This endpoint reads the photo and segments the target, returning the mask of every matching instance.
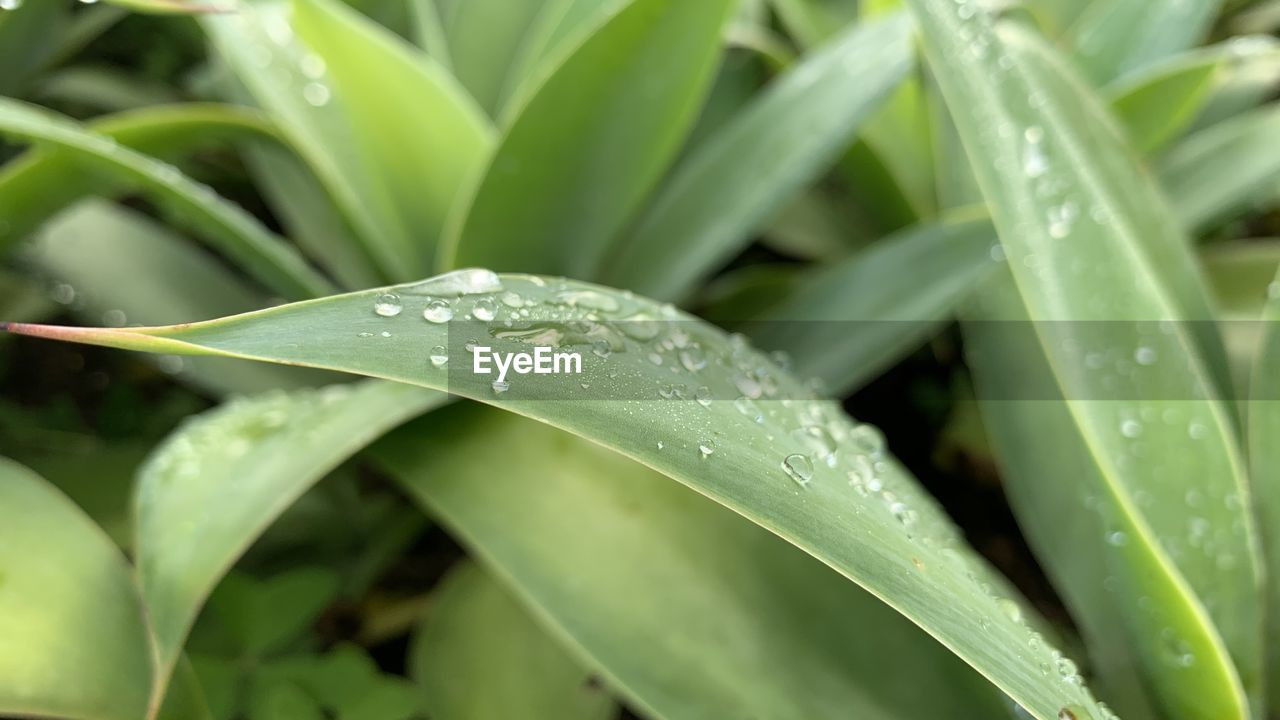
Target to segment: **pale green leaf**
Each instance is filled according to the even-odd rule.
[[[743,327],[763,348],[784,351],[792,358],[796,372],[803,377],[819,377],[836,396],[848,395],[920,344],[944,322],[951,319],[958,304],[995,266],[992,256],[996,240],[990,224],[986,219],[924,226],[882,240],[849,259],[810,271],[792,285],[792,289]]]
[[[471,563],[454,569],[434,593],[432,603],[415,634],[409,660],[411,673],[421,688],[424,706],[436,720],[505,720],[516,717],[526,720],[609,720],[618,712],[609,697],[592,683],[591,678],[555,640],[549,636],[507,590]]]
[[[963,546],[958,532],[903,469],[886,455],[877,466],[876,430],[856,427],[833,402],[816,401],[811,392],[743,342],[662,304],[625,293],[579,283],[471,270],[393,288],[403,308],[393,319],[374,314],[375,300],[389,290],[374,290],[290,305],[212,322],[157,329],[83,329],[9,324],[9,331],[139,350],[234,356],[336,369],[437,388],[503,406],[591,439],[679,480],[799,546],[904,613],[1039,718],[1049,719],[1069,705],[1101,715],[1077,676],[1040,673],[1057,661],[1052,648],[1037,642],[1008,585]],[[532,374],[513,376],[505,393],[493,388],[494,374],[472,374],[465,344],[480,338],[497,352],[531,351],[531,342],[554,342],[583,356],[581,375]],[[433,323],[423,317],[441,318],[442,302],[458,317],[516,303],[529,313],[511,324]],[[677,399],[675,384],[684,385],[683,399]],[[441,363],[430,359],[440,345]],[[837,466],[826,464],[833,448]]]
[[[773,83],[765,94],[690,154],[676,169],[638,221],[636,229],[622,241],[607,261],[601,276],[611,283],[664,299],[682,298],[716,268],[731,259],[751,238],[750,233],[804,186],[832,164],[851,135],[910,69],[913,60],[908,19],[900,15],[880,22],[862,24],[824,47]]]
[[[494,141],[492,126],[468,95],[440,65],[414,47],[335,0],[293,0],[293,23],[304,42],[325,62],[327,77],[354,132],[351,141],[357,151],[377,172],[382,190],[390,199],[396,213],[413,244],[396,252],[403,263],[391,277],[403,279],[428,273],[435,259],[437,243],[456,196],[487,159]]]
[[[142,190],[170,208],[191,224],[195,232],[240,264],[269,288],[289,298],[303,298],[323,294],[333,287],[304,261],[294,248],[262,226],[253,216],[213,193],[209,188],[186,177],[176,167],[122,146],[107,136],[90,131],[71,119],[41,108],[12,100],[0,99],[0,130],[32,141],[50,144],[70,154],[83,172],[102,173],[128,186]]]
[[[1254,204],[1273,205],[1280,199],[1280,141],[1280,105],[1272,104],[1194,134],[1180,143],[1159,161],[1157,170],[1170,197],[1172,207],[1184,226],[1194,231],[1203,231]]]
[[[1062,40],[1075,50],[1076,61],[1087,77],[1098,83],[1103,83],[1198,44],[1208,33],[1217,14],[1221,0],[1091,0],[1087,8],[1077,16]]]
[[[125,559],[115,545],[71,501],[26,468],[0,458],[0,637],[5,638],[0,656],[0,715],[64,717],[76,720],[137,720],[146,714],[151,677],[151,649],[143,620],[143,611]]]
[[[1248,409],[1248,441],[1253,481],[1259,496],[1258,509],[1260,521],[1268,532],[1264,533],[1266,544],[1267,570],[1271,577],[1280,577],[1280,540],[1274,530],[1280,527],[1280,443],[1275,439],[1280,438],[1280,330],[1280,277],[1268,287],[1269,300],[1262,316],[1263,328],[1252,379]],[[1267,588],[1266,604],[1268,620],[1264,644],[1267,649],[1268,674],[1266,679],[1269,701],[1280,704],[1280,585],[1272,581]]]
[[[190,243],[135,212],[101,201],[84,201],[56,217],[38,234],[28,253],[34,265],[63,284],[62,293],[74,294],[76,316],[95,323],[114,316],[115,322],[146,325],[168,324],[251,311],[270,305],[269,299]],[[199,388],[218,394],[253,393],[280,388],[287,389],[332,382],[334,377],[299,368],[265,367],[257,363],[211,358],[170,358],[160,363],[161,367]]]
[[[1102,480],[1091,489],[1128,542],[1112,553],[1124,570],[1112,573],[1129,594],[1168,598],[1128,617],[1129,640],[1139,652],[1147,679],[1160,690],[1167,712],[1176,717],[1245,718],[1260,689],[1259,545],[1250,510],[1251,498],[1228,404],[1229,380],[1212,313],[1185,239],[1150,181],[1108,121],[1101,103],[1040,40],[1012,24],[997,31],[986,12],[967,12],[944,0],[912,0],[924,33],[926,50],[969,156],[983,159],[973,165],[1008,257],[1022,303],[1008,317],[1034,351],[1043,352],[1052,372],[1030,388],[1051,388],[1067,413]],[[1210,527],[1233,528],[1208,548],[1187,531],[1189,521],[1203,515]],[[1195,667],[1170,661],[1168,634],[1193,649]],[[1188,507],[1184,496],[1192,487],[1218,500],[1201,509]],[[1135,461],[1141,451],[1168,462]],[[1108,535],[1097,533],[1089,541],[1105,545]],[[1030,520],[1051,523],[1057,515]]]
[[[672,0],[635,0],[621,8],[570,54],[514,112],[492,161],[443,248],[445,267],[483,265],[503,269],[589,277],[598,267],[609,244],[667,168],[694,119],[720,54],[720,34],[733,0],[707,0],[695,3]]]
[[[762,717],[777,720],[906,720],[962,714],[990,719],[1002,713],[999,694],[919,629],[846,579],[771,534],[643,466],[553,428],[473,406],[449,409],[438,419],[406,427],[375,447],[375,453],[409,492],[455,531],[533,613],[605,678],[604,682],[652,717],[716,720],[728,717]],[[502,447],[502,471],[474,463],[475,453]],[[442,648],[438,648],[442,673],[459,663]],[[590,690],[580,686],[565,699],[591,700]],[[507,716],[441,713],[439,718]],[[932,571],[923,558],[916,572],[926,576]]]
[[[163,684],[203,601],[220,577],[263,530],[308,488],[346,458],[393,426],[441,402],[442,395],[400,385],[370,382],[354,386],[334,386],[320,390],[270,394],[253,399],[235,400],[186,423],[159,447],[140,471],[135,511],[138,577],[153,625]]]

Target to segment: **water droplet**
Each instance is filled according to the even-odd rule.
[[[443,368],[448,362],[448,350],[443,346],[437,345],[431,349],[429,358],[432,365],[436,368]]]
[[[1132,439],[1141,436],[1143,430],[1142,425],[1139,421],[1132,419],[1127,419],[1122,422],[1120,428],[1121,432],[1124,437]]]
[[[705,459],[711,456],[715,451],[716,446],[713,440],[708,439],[699,440],[698,449],[701,457]]]
[[[308,53],[303,56],[299,62],[299,67],[303,74],[309,78],[317,80],[323,77],[326,71],[326,63],[319,55],[312,53]]]
[[[599,357],[606,360],[611,355],[612,351],[610,344],[607,341],[601,340],[593,343],[592,352]]]
[[[1024,132],[1024,138],[1026,142],[1023,160],[1023,171],[1029,178],[1037,178],[1043,176],[1048,170],[1048,161],[1041,143],[1042,143],[1044,135],[1043,129],[1038,126],[1030,126]]]
[[[572,290],[560,292],[557,296],[558,301],[574,307],[580,307],[607,312],[615,312],[620,308],[616,299],[608,295],[592,290]]]
[[[22,0],[0,0],[0,10],[15,10],[21,7],[22,3]]]
[[[432,296],[454,296],[495,293],[503,289],[499,276],[491,270],[472,268],[455,271],[416,283],[399,287],[402,293]]]
[[[1201,423],[1193,422],[1188,425],[1188,434],[1191,439],[1200,440],[1207,438],[1209,434],[1208,427]]]
[[[713,396],[711,390],[705,386],[700,386],[695,392],[695,400],[704,407],[711,407],[713,400]]]
[[[435,299],[428,302],[427,306],[423,313],[423,317],[428,321],[435,324],[440,324],[448,322],[453,318],[454,313],[448,302],[441,299]]]
[[[102,317],[102,321],[105,326],[117,328],[125,326],[127,322],[127,317],[123,310],[113,309],[105,312]]]
[[[521,308],[524,304],[523,298],[518,294],[514,292],[506,292],[502,297],[503,304],[512,308]]]
[[[665,448],[665,444],[661,441],[656,442],[656,446],[658,450],[662,450]]]
[[[1127,534],[1118,530],[1107,533],[1106,540],[1109,545],[1116,547],[1121,547],[1127,545],[1128,539]]]
[[[885,450],[885,442],[883,434],[875,427],[865,423],[860,423],[850,431],[849,440],[857,453],[866,455],[873,459],[879,458]]]
[[[306,102],[313,106],[318,107],[324,106],[328,104],[331,98],[331,92],[327,86],[319,82],[311,82],[306,84],[303,90],[303,95]]]
[[[790,478],[802,487],[806,487],[812,479],[814,470],[811,460],[806,456],[802,454],[790,454],[783,459],[782,464],[782,468]]]
[[[475,302],[472,308],[472,316],[477,320],[484,322],[490,322],[495,318],[497,310],[496,303],[490,298],[481,298]]]
[[[996,601],[998,605],[1007,618],[1016,623],[1022,622],[1022,614],[1021,609],[1018,603],[1008,598],[1000,598]]]
[[[679,353],[679,358],[682,366],[687,370],[691,372],[696,372],[706,367],[707,363],[705,355],[699,346],[695,344],[683,349]]]
[[[52,296],[55,302],[64,305],[70,305],[75,301],[77,294],[73,286],[65,283],[60,283],[53,288]]]
[[[1157,354],[1153,347],[1141,346],[1135,350],[1134,357],[1135,361],[1140,365],[1147,366],[1153,365],[1157,360]]]
[[[379,295],[375,298],[374,305],[374,312],[381,317],[394,317],[400,314],[403,309],[403,305],[399,296],[393,293],[384,293]]]
[[[734,405],[738,412],[752,421],[752,422],[759,423],[763,422],[764,416],[760,409],[752,399],[743,395],[734,401]]]
[[[494,394],[501,394],[507,392],[510,388],[510,383],[505,381],[494,381],[491,385]]]

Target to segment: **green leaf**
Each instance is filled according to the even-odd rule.
[[[1218,306],[1224,340],[1231,363],[1233,380],[1242,397],[1247,397],[1261,345],[1263,333],[1270,323],[1260,322],[1268,299],[1268,291],[1280,265],[1280,239],[1252,239],[1236,242],[1220,242],[1205,246],[1199,254]]]
[[[1280,105],[1272,104],[1194,134],[1173,148],[1158,164],[1157,170],[1170,197],[1172,207],[1184,226],[1195,231],[1203,231],[1256,203],[1272,205],[1280,198],[1280,144],[1274,141],[1280,134]]]
[[[663,299],[682,298],[750,241],[750,233],[805,185],[830,166],[855,129],[872,112],[913,65],[909,20],[901,14],[885,21],[858,25],[773,83],[761,97],[682,161],[637,223],[636,229],[617,246],[601,275],[612,284]]]
[[[958,707],[974,717],[998,717],[1003,711],[998,693],[906,620],[836,573],[767,532],[639,464],[550,427],[468,405],[398,431],[374,448],[377,456],[414,498],[443,520],[510,588],[535,617],[647,716],[678,718],[757,717],[791,720],[949,717]],[[457,669],[462,659],[454,645],[435,648],[443,673]],[[475,463],[476,453],[502,447],[501,471]],[[559,702],[592,700],[578,673],[565,667],[566,680],[577,675],[577,691]],[[492,683],[511,682],[495,663],[484,663]],[[488,623],[505,655],[514,638]],[[438,717],[509,717],[497,714],[442,714]],[[496,602],[512,603],[493,589]]]
[[[65,497],[27,469],[0,458],[0,636],[5,639],[0,658],[0,715],[61,717],[88,720],[136,720],[146,713],[151,674],[151,651],[143,621],[143,612],[125,560],[114,544]]]
[[[417,232],[399,213],[386,176],[380,168],[361,154],[361,146],[351,142],[357,131],[345,99],[335,92],[327,73],[344,59],[320,57],[297,41],[284,2],[274,1],[239,6],[237,14],[203,16],[200,21],[217,55],[258,104],[273,118],[290,144],[306,162],[352,226],[367,255],[374,260],[385,278],[402,279],[412,276],[412,268],[422,262]]]
[[[63,290],[75,293],[76,315],[95,323],[115,314],[117,323],[151,325],[175,323],[251,311],[270,305],[268,299],[196,247],[132,210],[89,199],[56,217],[38,235],[28,254],[34,265],[69,287]],[[312,386],[333,381],[334,377],[299,368],[267,367],[255,363],[211,358],[168,358],[160,366],[184,382],[220,395]]]
[[[253,399],[234,400],[185,424],[157,449],[139,474],[135,512],[138,577],[155,632],[161,687],[168,674],[202,602],[221,576],[263,530],[300,495],[333,468],[389,428],[443,401],[441,395],[394,384],[368,382],[354,386],[333,386],[321,390],[270,394]]]
[[[609,243],[659,179],[692,124],[719,57],[720,34],[733,0],[710,0],[694,3],[671,0],[632,0],[609,19],[569,55],[515,111],[491,163],[443,248],[443,266],[487,265],[502,269],[590,276],[600,264]]]
[[[58,36],[68,21],[69,9],[65,4],[35,1],[21,3],[16,9],[0,11],[0,66],[6,69],[0,76],[0,96],[16,96],[20,94],[33,75],[52,59],[57,47],[48,39]]]
[[[1280,277],[1268,287],[1269,301],[1263,314],[1262,336],[1251,383],[1251,401],[1248,405],[1248,442],[1253,481],[1259,497],[1258,507],[1259,519],[1268,532],[1264,533],[1268,573],[1275,578],[1280,571],[1280,540],[1274,530],[1280,527],[1280,451],[1275,438],[1280,437],[1280,333],[1276,330],[1280,322]],[[1273,582],[1267,586],[1266,603],[1268,622],[1264,644],[1267,649],[1268,673],[1266,680],[1269,700],[1273,703],[1280,702],[1280,584]]]
[[[27,322],[39,322],[48,319],[54,314],[56,306],[45,290],[29,280],[16,274],[0,269],[0,316],[5,317],[19,318]]]
[[[452,72],[452,61],[442,17],[436,0],[408,0],[413,26],[415,42],[424,50],[444,69]]]
[[[1221,0],[1094,0],[1076,18],[1063,41],[1075,50],[1077,63],[1087,77],[1099,84],[1139,69],[1148,64],[1197,45],[1208,33],[1217,14]]]
[[[618,712],[607,695],[593,686],[589,675],[548,635],[506,590],[470,562],[452,571],[434,594],[431,605],[415,634],[409,660],[412,675],[421,688],[425,709],[437,720],[504,720],[518,716],[527,720],[608,720]]]
[[[925,35],[925,48],[970,157],[992,214],[1022,301],[1006,318],[1022,329],[1025,353],[1043,352],[1052,372],[1029,386],[1066,401],[1062,406],[1097,468],[1099,482],[1090,488],[1128,542],[1113,553],[1126,571],[1113,573],[1133,596],[1164,597],[1150,612],[1129,613],[1129,640],[1141,655],[1148,680],[1159,689],[1169,714],[1181,717],[1248,717],[1249,699],[1260,690],[1258,542],[1250,511],[1251,500],[1228,404],[1229,380],[1212,313],[1185,238],[1173,222],[1170,211],[1108,121],[1099,102],[1037,38],[1014,25],[996,29],[986,12],[968,13],[943,0],[912,0]],[[1234,529],[1208,547],[1186,531],[1195,516],[1205,517],[1210,527]],[[1195,667],[1169,661],[1167,632],[1194,649]],[[1184,497],[1192,488],[1218,500],[1201,509],[1188,507]],[[1139,451],[1168,462],[1135,462]],[[1102,546],[1109,536],[1096,532],[1087,541]],[[1058,522],[1056,513],[1023,522]]]
[[[1108,89],[1108,96],[1118,121],[1122,124],[1135,150],[1145,155],[1153,153],[1173,139],[1189,126],[1207,99],[1222,58],[1201,56],[1178,59],[1178,63],[1162,65],[1144,72]]]
[[[1146,67],[1108,86],[1106,93],[1118,118],[1141,153],[1149,155],[1194,126],[1206,127],[1249,108],[1261,101],[1280,78],[1280,44],[1267,36],[1244,36],[1216,45],[1187,52]]]
[[[465,0],[456,3],[445,19],[446,37],[451,56],[453,73],[491,118],[498,119],[503,93],[513,66],[541,11],[553,3],[546,0]]]
[[[898,464],[880,453],[876,430],[852,424],[835,403],[815,401],[810,391],[744,343],[669,307],[625,293],[584,284],[470,270],[394,288],[403,310],[390,319],[374,313],[375,300],[389,290],[373,290],[275,308],[212,322],[153,329],[83,329],[9,324],[12,332],[140,350],[225,355],[338,369],[437,388],[505,407],[575,433],[653,467],[786,538],[878,596],[940,640],[1037,717],[1052,718],[1067,705],[1101,715],[1076,676],[1042,675],[1038,667],[1055,663],[1054,650],[1037,641],[1006,584],[962,546],[958,532]],[[464,344],[482,338],[496,352],[531,352],[531,342],[553,343],[584,356],[581,375],[530,374],[514,377],[504,393],[493,387],[494,374],[471,374]],[[476,323],[433,323],[423,317],[442,319],[445,305],[458,319],[477,310],[486,315],[501,302],[503,322],[488,326]],[[511,303],[523,309],[507,328]],[[836,467],[826,465],[835,447]]]
[[[24,103],[0,98],[0,130],[36,142],[47,143],[71,155],[81,170],[110,177],[117,192],[120,184],[142,190],[186,219],[202,237],[235,260],[268,287],[290,298],[302,298],[325,294],[332,286],[304,261],[294,248],[266,229],[251,215],[215,194],[206,186],[189,179],[173,166],[122,146],[106,136],[92,132],[67,117]]]
[[[159,159],[175,162],[200,150],[226,142],[251,138],[274,139],[274,130],[258,113],[229,106],[209,104],[183,104],[128,112],[106,117],[87,126],[91,130],[137,152]],[[135,189],[136,184],[121,176],[103,177],[101,173],[87,174],[74,156],[38,148],[4,165],[0,178],[0,216],[6,219],[0,226],[0,248],[25,238],[50,217],[78,200],[91,195],[120,195]]]
[[[494,142],[493,129],[479,108],[449,74],[434,61],[399,38],[335,0],[293,0],[293,23],[304,42],[324,60],[331,84],[354,131],[351,141],[359,154],[377,170],[382,189],[412,240],[412,246],[397,250],[398,278],[421,276],[431,269],[446,216],[460,190],[486,161]]]
[[[924,226],[880,241],[859,254],[835,264],[807,272],[789,292],[742,327],[758,345],[767,349],[784,350],[792,357],[797,375],[820,378],[836,397],[848,395],[920,344],[944,322],[951,319],[958,304],[995,266],[992,257],[996,237],[986,219]]]
[[[282,682],[288,682],[305,691],[308,696],[343,720],[407,720],[416,716],[417,702],[411,684],[403,678],[381,673],[377,665],[363,649],[347,644],[343,644],[321,656],[298,656],[281,659],[264,666],[254,680],[268,686]],[[261,720],[268,720],[280,716],[266,714]]]

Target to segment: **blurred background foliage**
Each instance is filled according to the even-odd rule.
[[[0,249],[0,316],[7,320],[114,326],[189,322],[348,289],[411,280],[456,266],[566,274],[667,300],[725,327],[752,330],[802,376],[817,376],[854,416],[881,427],[892,451],[953,516],[971,545],[1002,571],[1072,646],[1073,619],[1018,529],[978,412],[955,311],[1001,259],[930,70],[894,49],[892,25],[875,26],[885,45],[862,58],[847,48],[871,41],[848,33],[901,9],[895,0],[749,0],[689,5],[664,43],[651,47],[604,22],[623,0],[302,0],[251,4],[260,18],[139,12],[182,8],[53,0],[11,1],[0,15]],[[414,504],[379,464],[353,449],[263,531],[217,586],[193,628],[178,675],[198,684],[210,717],[465,718],[650,716],[626,678],[604,678],[585,668],[575,640],[549,636],[543,617]],[[1198,241],[1197,251],[1225,319],[1259,319],[1280,260],[1280,115],[1273,99],[1280,75],[1280,2],[1186,3],[1203,10],[1180,16],[1168,2],[993,2],[994,11],[1045,34],[1092,84]],[[26,465],[63,491],[127,553],[134,552],[130,496],[143,461],[185,419],[241,396],[321,385],[342,376],[227,360],[141,356],[0,336],[0,454]],[[1238,378],[1246,378],[1259,342],[1256,325],[1227,327],[1228,355]],[[487,423],[491,433],[537,433],[451,407],[417,423]],[[897,319],[884,336],[832,337],[831,321]],[[297,66],[286,78],[257,65],[264,42]],[[595,54],[568,78],[548,72],[574,48]],[[697,43],[696,28],[718,27],[727,7],[730,19],[711,51]],[[722,522],[709,506],[689,509],[689,524]],[[480,176],[494,146],[511,166]],[[471,214],[456,212],[455,197],[475,183]],[[619,594],[643,592],[643,575],[617,584]],[[857,64],[848,74],[824,72],[824,65]],[[757,542],[741,522],[724,531]],[[110,148],[133,148],[139,157],[115,157]],[[921,717],[890,707],[883,717]],[[653,99],[638,115],[634,95]],[[584,465],[612,473],[605,458]],[[596,111],[559,110],[590,102]]]

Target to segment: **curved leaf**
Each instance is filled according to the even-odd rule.
[[[897,463],[884,456],[875,429],[854,425],[834,403],[816,401],[810,391],[744,343],[671,308],[624,293],[579,283],[469,270],[411,284],[284,306],[218,321],[165,328],[83,329],[9,324],[6,328],[19,333],[139,350],[243,357],[336,369],[437,388],[498,405],[589,438],[675,478],[792,542],[872,592],[928,631],[1039,718],[1052,718],[1066,706],[1101,716],[1075,672],[1041,674],[1040,666],[1054,667],[1060,656],[1035,636],[1007,585],[964,548],[957,531]],[[532,352],[530,343],[556,343],[583,356],[581,375],[527,374],[495,387],[493,374],[472,374],[466,345],[480,346],[480,338],[497,352]],[[457,317],[478,312],[494,315],[498,323],[441,323],[446,306]],[[397,294],[402,311],[382,318],[374,310],[388,291]]]
[[[247,138],[274,139],[274,129],[256,112],[223,105],[185,104],[145,109],[109,116],[88,125],[88,129],[142,154],[168,161],[175,161],[211,144]],[[0,216],[6,220],[0,224],[0,248],[24,239],[43,222],[78,199],[91,195],[120,194],[132,190],[134,185],[123,178],[105,178],[84,173],[73,156],[36,149],[4,165],[0,174]]]
[[[458,84],[434,61],[389,32],[335,0],[293,0],[293,23],[305,43],[324,60],[330,80],[354,131],[351,140],[361,156],[378,169],[379,180],[405,227],[411,230],[412,245],[396,255],[404,260],[397,272],[415,277],[430,271],[436,256],[436,246],[455,197],[488,157],[494,140],[492,126]]]
[[[925,226],[883,240],[854,257],[810,272],[785,295],[742,327],[762,348],[787,351],[800,375],[819,377],[838,396],[844,396],[883,371],[885,367],[922,343],[942,323],[952,318],[956,307],[993,269],[994,232],[987,219]]]
[[[549,628],[624,696],[655,718],[767,717],[776,720],[862,719],[891,720],[949,716],[958,708],[975,717],[997,717],[1002,711],[999,693],[907,621],[839,575],[769,533],[637,463],[550,427],[469,405],[394,433],[373,450],[412,496],[442,518]],[[501,446],[505,463],[500,471],[474,462],[477,453]],[[885,649],[883,653],[865,653],[868,645]]]
[[[1063,41],[1075,49],[1076,60],[1086,76],[1098,84],[1138,69],[1151,62],[1176,53],[1198,44],[1209,31],[1217,14],[1221,0],[1094,0],[1075,18]]]
[[[1280,144],[1274,140],[1280,136],[1280,105],[1272,104],[1199,132],[1187,138],[1161,159],[1157,169],[1171,200],[1171,205],[1184,226],[1196,231],[1203,231],[1227,217],[1255,203],[1275,204],[1280,197]]]
[[[1136,595],[1166,598],[1128,616],[1130,636],[1172,716],[1209,718],[1248,717],[1248,698],[1260,690],[1260,591],[1258,541],[1251,514],[1251,498],[1228,405],[1220,400],[1229,389],[1227,368],[1210,307],[1184,237],[1094,96],[1032,34],[1011,25],[996,33],[991,17],[942,0],[912,0],[924,32],[926,49],[969,156],[986,160],[974,164],[1024,305],[1009,318],[1045,357],[1052,372],[1039,383],[1061,399],[1104,481],[1092,490],[1129,542],[1114,554],[1128,570],[1114,575]],[[1186,530],[1194,516],[1203,516],[1212,528],[1231,528],[1207,545]],[[1177,642],[1194,648],[1195,667],[1170,661],[1168,631]],[[1216,500],[1200,510],[1188,506],[1184,497],[1193,488]],[[1169,462],[1135,461],[1146,451]],[[1105,545],[1108,535],[1096,534],[1091,542]]]
[[[478,265],[532,272],[559,272],[586,278],[597,269],[607,246],[665,170],[695,118],[696,108],[710,82],[720,50],[720,34],[734,1],[635,0],[616,12],[554,70],[514,113],[488,169],[443,246],[443,266]]]
[[[113,543],[63,495],[27,469],[6,459],[0,459],[0,636],[5,640],[0,655],[0,715],[68,717],[77,720],[137,720],[146,713],[151,676],[151,649],[143,622],[143,612],[125,559]]]
[[[140,471],[135,508],[137,566],[142,595],[152,621],[159,665],[157,691],[161,693],[189,629],[210,590],[241,553],[292,502],[329,471],[391,427],[443,401],[442,395],[396,384],[368,382],[355,386],[332,386],[321,390],[280,393],[233,401],[185,424],[158,448]]]
[[[304,298],[327,293],[332,286],[304,261],[295,249],[265,228],[251,215],[214,194],[208,187],[192,181],[173,166],[124,147],[108,137],[88,131],[70,119],[24,103],[0,98],[0,130],[38,142],[50,144],[72,155],[81,168],[99,172],[146,192],[190,221],[197,233],[239,263],[268,287],[290,298]]]
[[[86,200],[54,218],[37,237],[29,254],[33,264],[64,284],[59,292],[74,296],[73,309],[77,316],[95,322],[111,316],[117,324],[154,325],[246,312],[270,305],[268,298],[194,246],[138,213],[102,201]],[[160,366],[180,380],[221,395],[313,386],[334,381],[330,375],[300,368],[271,367],[226,359],[168,357]]]
[[[618,244],[600,276],[612,284],[665,300],[683,297],[719,265],[725,263],[750,240],[750,232],[836,159],[834,154],[849,141],[849,136],[909,71],[913,60],[909,19],[900,15],[881,22],[860,24],[851,32],[838,38],[774,82],[763,95],[684,160],[637,222],[636,229]]]
[[[609,697],[591,683],[591,679],[555,641],[549,637],[508,592],[476,566],[469,563],[452,571],[433,594],[432,603],[415,634],[409,660],[411,673],[421,688],[426,710],[437,720],[504,720],[515,717],[531,720],[607,720],[618,713]]]
[[[1253,480],[1259,496],[1258,509],[1260,521],[1265,529],[1267,569],[1273,578],[1280,577],[1280,493],[1280,414],[1280,330],[1280,276],[1268,288],[1269,301],[1263,314],[1263,329],[1250,390],[1251,401],[1248,406],[1248,441]],[[1267,591],[1268,626],[1266,630],[1265,646],[1268,650],[1268,675],[1266,679],[1269,701],[1280,704],[1280,584],[1271,582]]]

